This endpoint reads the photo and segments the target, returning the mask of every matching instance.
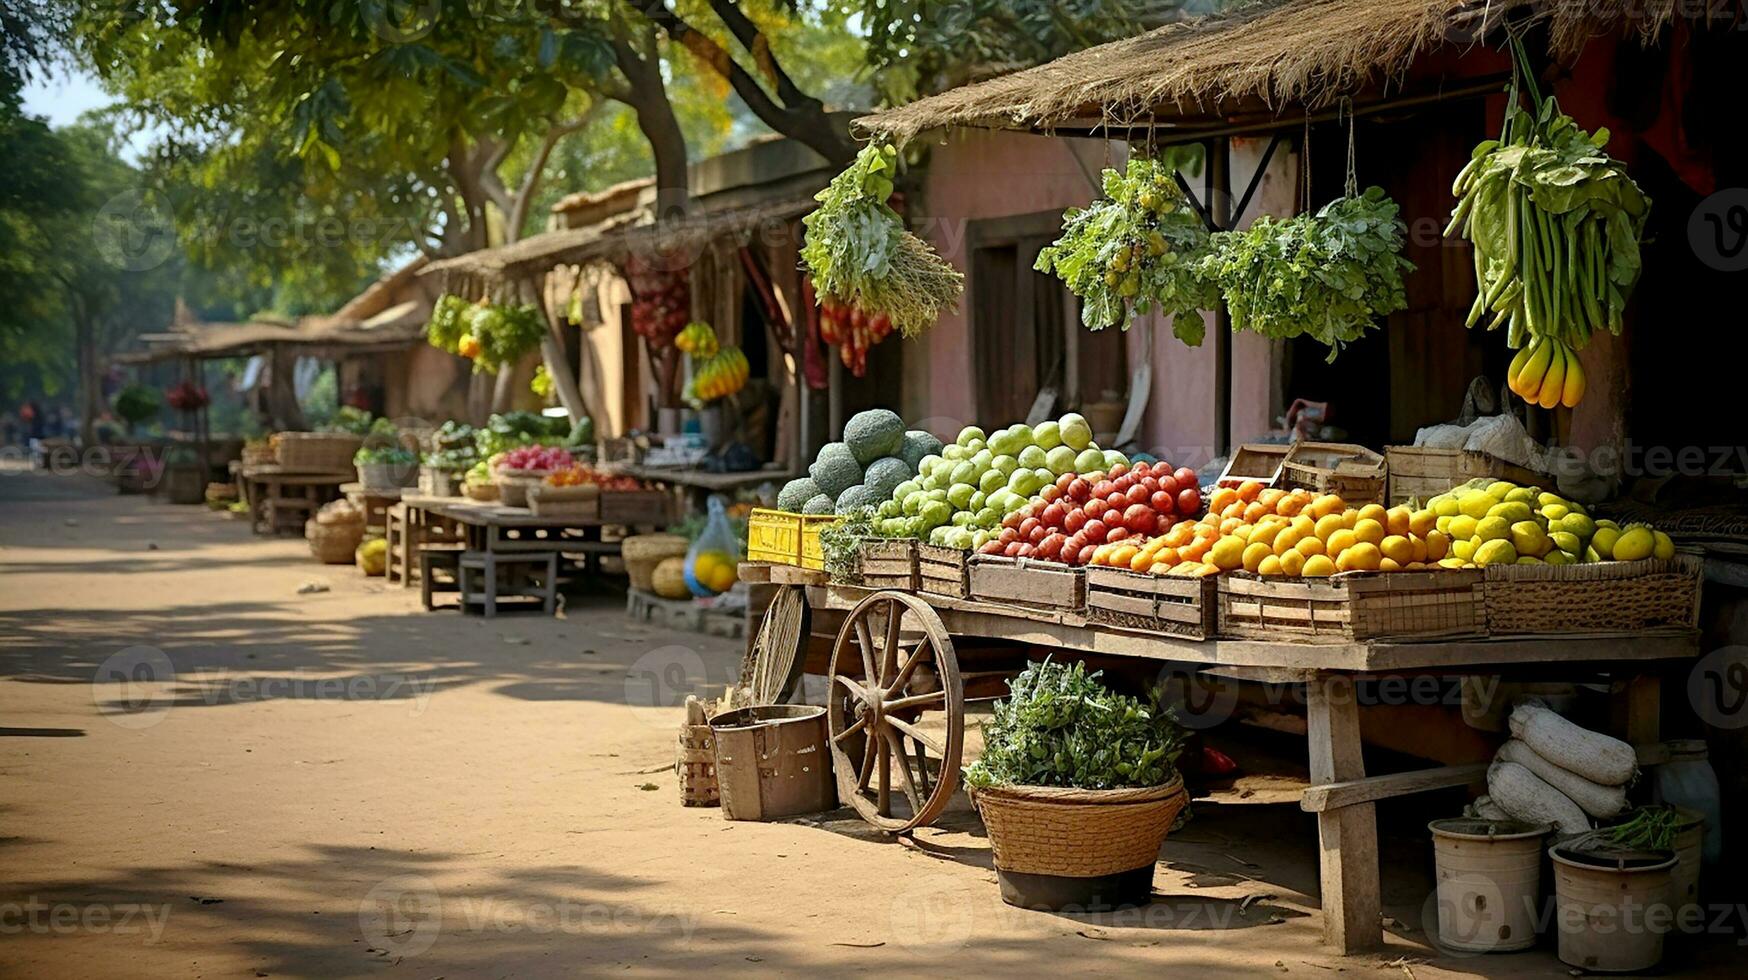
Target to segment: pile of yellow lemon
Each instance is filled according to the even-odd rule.
[[[1668,535],[1642,523],[1623,527],[1610,520],[1593,520],[1582,505],[1533,486],[1520,486],[1510,482],[1477,479],[1427,501],[1427,508],[1436,516],[1435,528],[1450,538],[1450,557],[1440,563],[1452,567],[1483,567],[1496,564],[1575,564],[1583,562],[1624,561],[1674,557],[1675,547]]]
[[[737,562],[733,556],[719,550],[700,550],[693,559],[689,570],[692,580],[708,593],[719,594],[727,591],[734,586],[738,576]]]

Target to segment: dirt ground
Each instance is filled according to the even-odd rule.
[[[513,613],[491,621],[419,609],[416,593],[310,560],[303,541],[260,539],[226,516],[116,494],[93,479],[0,473],[0,976],[311,976],[786,975],[871,969],[1035,976],[1069,969],[1094,975],[1194,971],[1216,976],[1561,976],[1567,972],[1549,950],[1504,957],[1443,958],[1425,945],[1420,912],[1430,888],[1423,831],[1386,841],[1386,902],[1393,918],[1386,952],[1342,959],[1319,948],[1313,823],[1293,805],[1206,806],[1165,847],[1148,909],[1080,917],[1017,911],[1000,903],[986,841],[964,808],[912,842],[883,839],[846,814],[774,824],[727,823],[716,809],[682,809],[670,767],[683,694],[725,684],[739,663],[740,642],[638,628],[624,620],[622,596],[571,596],[562,618]],[[1697,975],[1741,955],[1731,940],[1677,958]],[[1424,814],[1385,814],[1385,829],[1424,827]],[[331,588],[300,595],[311,580]]]

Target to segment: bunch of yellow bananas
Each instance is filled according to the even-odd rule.
[[[746,356],[739,348],[731,346],[722,349],[697,367],[690,385],[692,397],[697,401],[705,402],[735,394],[746,384],[750,368]]]
[[[1543,335],[1531,337],[1512,359],[1508,371],[1508,387],[1527,402],[1550,409],[1556,406],[1575,407],[1584,396],[1586,380],[1576,351],[1561,339]]]

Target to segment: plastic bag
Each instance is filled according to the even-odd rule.
[[[722,497],[714,496],[709,499],[707,522],[702,532],[687,552],[685,563],[685,583],[695,596],[710,597],[728,591],[736,583],[741,555],[740,544],[727,517]]]

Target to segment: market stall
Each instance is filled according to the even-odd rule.
[[[1376,946],[1382,937],[1375,807],[1379,801],[1449,787],[1486,787],[1469,805],[1483,836],[1556,843],[1556,861],[1630,864],[1652,878],[1674,866],[1672,828],[1689,819],[1631,786],[1640,768],[1664,764],[1660,682],[1700,654],[1702,558],[1678,549],[1654,512],[1612,521],[1596,473],[1555,480],[1541,455],[1487,452],[1472,441],[1387,449],[1314,442],[1296,422],[1281,446],[1234,447],[1223,357],[1212,405],[1224,472],[1193,470],[1100,447],[1080,414],[930,435],[883,416],[855,418],[749,527],[747,577],[802,595],[814,614],[843,617],[823,658],[800,641],[808,668],[827,677],[825,716],[839,797],[879,829],[902,834],[937,819],[967,772],[1007,902],[1059,908],[1069,878],[1139,898],[1182,791],[1163,759],[1174,743],[1147,704],[1109,695],[1137,741],[1124,743],[1070,706],[1104,698],[1079,665],[1042,667],[1040,659],[1154,663],[1214,683],[1290,685],[1302,691],[1310,777],[1300,807],[1317,815],[1325,939],[1345,953]],[[1521,443],[1527,425],[1556,443],[1596,417],[1623,417],[1613,365],[1580,351],[1613,350],[1638,278],[1650,204],[1627,164],[1609,155],[1610,133],[1564,113],[1543,85],[1551,58],[1568,58],[1619,20],[1554,4],[1401,3],[1294,2],[1185,22],[861,120],[874,140],[821,197],[802,256],[825,298],[892,315],[908,337],[922,332],[959,296],[962,273],[909,231],[889,205],[908,139],[953,125],[1109,134],[1133,144],[1126,164],[1106,168],[1091,206],[1070,208],[1036,268],[1061,278],[1091,330],[1159,323],[1192,348],[1242,331],[1311,347],[1328,363],[1390,321],[1393,346],[1411,348],[1425,337],[1401,325],[1418,269],[1398,201],[1358,182],[1357,119],[1417,114],[1503,93],[1501,120],[1437,182],[1451,185],[1445,237],[1469,243],[1474,264],[1443,280],[1469,310],[1420,312],[1419,327],[1451,318],[1463,343],[1502,342],[1506,405],[1470,394],[1457,430],[1484,423],[1496,449]],[[1598,684],[1612,694],[1607,735],[1524,697],[1489,706],[1502,725],[1467,757],[1435,768],[1367,773],[1356,687],[1381,679],[1446,682],[1475,676]],[[1301,130],[1293,211],[1237,224],[1275,153]],[[1637,970],[1655,962],[1661,948],[1596,945],[1561,925],[1561,956],[1573,965]],[[1307,160],[1313,124],[1341,134],[1340,185],[1319,191]],[[965,701],[999,696],[978,761],[965,768]],[[1269,141],[1234,210],[1230,140],[1240,135]],[[1514,922],[1474,949],[1521,949],[1535,934]],[[1152,843],[1115,857],[1109,841],[1127,835]],[[1474,829],[1433,827],[1441,849]],[[1199,158],[1208,181],[1198,192],[1184,174]],[[1466,376],[1437,410],[1455,415]],[[980,640],[996,643],[964,663],[960,651]],[[1434,356],[1392,367],[1436,371]],[[1441,738],[1424,715],[1415,736]],[[1462,35],[1476,58],[1448,50]]]

